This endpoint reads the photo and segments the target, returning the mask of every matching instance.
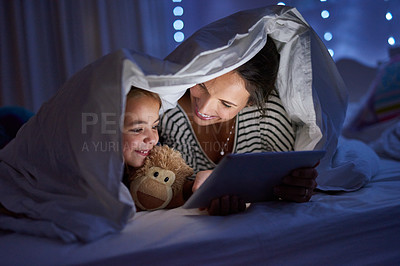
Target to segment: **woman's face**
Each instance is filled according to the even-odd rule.
[[[159,122],[159,112],[160,106],[157,100],[148,96],[139,96],[141,97],[128,98],[127,100],[124,120],[123,139],[123,155],[126,163],[136,168],[142,166],[151,149],[158,143],[159,138],[157,129]]]
[[[196,85],[190,89],[191,102],[191,106],[193,114],[193,120],[196,124],[204,126],[222,122],[230,120],[236,116],[247,104],[250,95],[245,88],[244,80],[235,72],[231,72],[204,83]]]

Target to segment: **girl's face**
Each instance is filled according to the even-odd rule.
[[[159,139],[157,128],[159,123],[159,112],[160,106],[157,100],[148,96],[131,97],[127,99],[124,121],[123,136],[123,154],[125,162],[133,167],[137,168],[143,165],[145,159],[148,155],[153,146],[157,144]]]
[[[191,106],[193,114],[193,121],[197,124],[203,126],[222,122],[230,120],[236,116],[247,104],[250,95],[245,88],[244,80],[235,72],[231,72],[204,83],[196,85],[190,89],[191,102]]]

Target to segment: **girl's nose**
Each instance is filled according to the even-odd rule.
[[[146,134],[146,136],[144,140],[144,142],[150,144],[155,145],[158,141],[158,133],[156,130],[155,132],[152,130],[148,130]]]

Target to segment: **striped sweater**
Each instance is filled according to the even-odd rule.
[[[266,152],[273,151],[292,151],[295,138],[295,128],[292,124],[277,94],[273,92],[264,107],[266,116],[262,117],[256,107],[246,107],[240,111],[236,118],[235,136],[233,150],[234,153]],[[182,108],[178,106],[165,112],[160,121],[160,142],[174,148],[182,153],[183,159],[193,168],[195,172],[212,169],[217,165],[210,160],[203,150],[195,135],[189,120]]]

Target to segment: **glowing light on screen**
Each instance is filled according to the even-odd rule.
[[[329,18],[330,14],[329,11],[325,10],[324,9],[321,13],[321,17],[325,19],[328,18]]]
[[[332,49],[328,49],[329,54],[330,52],[331,57],[335,56],[334,55],[334,51]]]
[[[332,40],[333,36],[332,33],[328,32],[325,32],[324,34],[324,38],[327,42],[328,41]]]
[[[328,0],[320,0],[320,2],[326,2]]]
[[[174,40],[177,42],[181,42],[183,41],[185,37],[183,32],[177,31],[174,35]]]
[[[396,41],[394,37],[390,36],[392,37],[387,38],[389,39],[387,40],[389,45],[395,45]]]
[[[184,22],[182,20],[178,19],[179,20],[175,20],[173,24],[173,26],[175,30],[182,30],[184,26]]]
[[[181,2],[183,0],[172,0],[172,2]]]
[[[387,18],[385,19],[389,21],[392,20],[393,16],[392,16],[391,12],[387,12],[385,16]]]
[[[287,5],[283,2],[278,2],[277,5]]]
[[[183,14],[183,8],[180,6],[176,6],[173,10],[174,17],[175,16],[182,16]]]

